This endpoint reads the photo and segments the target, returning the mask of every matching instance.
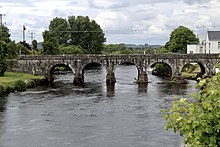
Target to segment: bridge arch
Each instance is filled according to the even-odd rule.
[[[141,70],[139,66],[133,62],[129,61],[123,61],[121,62],[116,65],[115,72],[116,72],[119,67],[122,66],[134,66],[137,72],[137,77],[132,77],[137,80],[138,78],[139,80],[139,76],[141,72]],[[117,75],[116,78],[117,80]]]
[[[102,67],[102,64],[98,62],[91,62],[84,64],[82,67],[82,71],[81,71],[83,82],[85,78],[85,70],[93,69],[93,67]]]
[[[200,61],[196,61],[192,60],[192,61],[187,62],[182,65],[180,69],[181,69],[181,71],[182,73],[184,68],[187,64],[191,64],[195,63],[199,65],[200,69],[200,71],[197,75],[197,77],[201,77],[201,76],[206,74],[207,70],[206,69],[205,64]]]
[[[49,69],[48,75],[49,81],[54,81],[54,75],[53,77],[55,69],[57,67],[64,67],[69,68],[72,72],[74,75],[75,71],[72,66],[68,63],[57,63],[52,65],[51,65]]]
[[[159,61],[160,62],[156,62],[149,64],[148,68],[152,68],[157,64],[165,64],[168,68],[169,72],[168,70],[168,75],[170,79],[173,77],[174,69],[173,69],[171,64],[167,62]]]

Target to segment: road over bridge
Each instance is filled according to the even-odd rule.
[[[85,66],[91,63],[97,63],[105,67],[107,75],[106,76],[106,83],[116,83],[115,74],[115,70],[117,65],[125,63],[130,63],[134,64],[137,68],[138,72],[137,83],[148,83],[147,69],[151,67],[154,64],[160,62],[165,63],[170,66],[171,72],[171,77],[173,78],[181,76],[181,71],[184,65],[191,62],[195,62],[199,64],[204,75],[215,74],[216,64],[220,63],[219,54],[127,54],[114,55],[94,54],[84,55],[37,55],[33,56],[33,55],[20,56],[17,62],[13,68],[14,71],[28,73],[35,75],[42,75],[46,76],[49,80],[53,80],[52,73],[55,66],[60,65],[64,65],[68,66],[72,69],[74,74],[74,78],[73,83],[78,84],[82,84],[84,81],[84,70]]]

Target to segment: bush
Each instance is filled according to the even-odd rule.
[[[60,47],[59,50],[60,53],[63,54],[84,54],[84,49],[80,46],[71,45],[71,46],[64,47]]]
[[[184,138],[184,142],[190,146],[201,147],[211,146],[212,147],[219,147],[220,145],[220,88],[220,72],[217,75],[209,79],[204,79],[199,82],[198,86],[201,90],[199,91],[199,95],[194,97],[191,99],[186,98],[182,98],[178,100],[176,98],[171,109],[164,117],[168,122],[165,128],[174,130],[174,132],[179,132]],[[163,110],[163,114],[167,111]]]
[[[7,65],[5,60],[4,59],[0,59],[0,76],[3,76],[7,68]]]
[[[5,94],[5,90],[4,86],[0,85],[0,95]]]
[[[14,90],[19,91],[17,92],[25,91],[27,88],[27,86],[25,82],[21,80],[19,80],[15,82]]]

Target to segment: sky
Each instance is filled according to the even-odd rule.
[[[3,23],[10,29],[11,39],[17,42],[22,40],[22,30],[24,25],[26,28],[26,41],[31,43],[31,33],[38,42],[43,41],[42,34],[43,30],[48,30],[49,23],[53,18],[58,17],[66,18],[69,16],[89,16],[90,20],[95,20],[101,27],[105,34],[106,40],[106,44],[116,44],[120,43],[135,44],[164,45],[169,40],[170,34],[173,30],[181,25],[185,26],[192,30],[196,35],[201,34],[206,34],[207,30],[220,30],[220,0],[52,0],[0,0],[0,14],[4,14],[3,19]]]

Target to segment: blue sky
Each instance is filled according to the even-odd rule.
[[[88,16],[99,24],[100,24],[106,35],[107,41],[106,43],[121,43],[144,44],[146,43],[151,44],[158,44],[162,45],[168,41],[170,33],[176,28],[181,25],[183,25],[193,30],[195,34],[204,34],[208,30],[220,30],[220,0],[52,0],[0,0],[0,14],[7,14],[3,17],[3,21],[10,30],[11,38],[17,42],[22,40],[22,26],[25,25],[26,29],[26,41],[30,43],[30,33],[34,33],[34,37],[38,42],[42,41],[42,32],[47,29],[50,21],[55,17],[61,17],[66,18],[71,15],[79,16],[77,15]]]

